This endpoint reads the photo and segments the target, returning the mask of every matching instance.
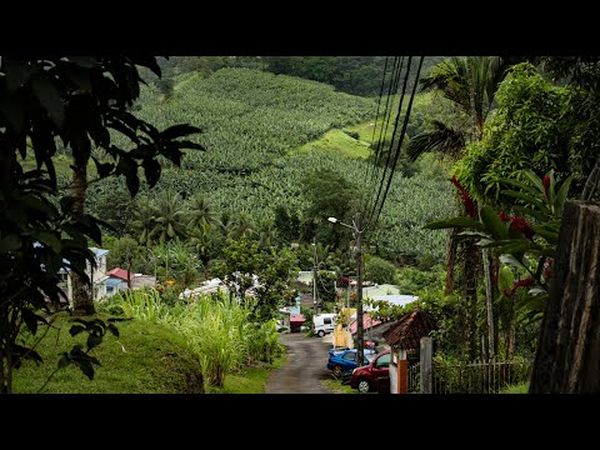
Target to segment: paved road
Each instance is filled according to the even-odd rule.
[[[288,349],[288,363],[271,374],[266,387],[266,393],[332,393],[322,386],[321,381],[331,378],[326,367],[330,345],[325,342],[320,338],[314,337],[307,337],[302,333],[294,333],[292,334],[281,334],[280,340]]]

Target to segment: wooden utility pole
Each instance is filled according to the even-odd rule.
[[[362,236],[363,230],[360,229],[360,217],[358,214],[353,224],[354,226],[354,233],[356,241],[356,252],[357,274],[357,358],[358,366],[361,367],[364,361],[364,346],[363,313],[363,265],[362,242]]]
[[[317,256],[316,241],[317,240],[313,239],[314,254],[313,259],[313,297],[314,311],[316,315],[318,311],[318,298],[317,279],[318,275],[317,270]]]
[[[600,203],[573,200],[565,205],[555,261],[555,267],[543,321],[542,330],[530,385],[530,393],[600,393],[600,308]]]

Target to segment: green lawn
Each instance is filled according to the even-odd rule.
[[[230,394],[251,394],[264,393],[269,375],[273,370],[277,369],[286,363],[288,356],[284,353],[271,364],[261,364],[260,366],[244,369],[240,374],[232,374],[226,375],[223,388],[217,388],[209,387],[207,393],[214,393],[219,394],[223,393]]]
[[[328,131],[318,139],[307,143],[298,148],[295,152],[309,152],[317,150],[332,152],[355,159],[366,159],[370,156],[369,144],[361,140],[357,140],[353,138],[340,129],[334,129]]]
[[[69,367],[59,370],[43,391],[45,393],[196,393],[202,392],[199,365],[196,358],[186,347],[182,338],[163,326],[134,320],[130,322],[119,323],[120,337],[108,336],[100,346],[91,351],[100,361],[103,367],[97,367],[94,380],[90,381],[76,367]],[[54,321],[54,326],[36,348],[44,359],[44,363],[38,367],[32,362],[27,362],[16,372],[13,389],[15,393],[37,393],[55,368],[61,352],[68,351],[77,342],[83,343],[85,336],[71,337],[68,332],[71,325],[68,316],[63,316]]]
[[[332,379],[327,380],[322,380],[321,383],[324,387],[333,393],[338,394],[357,394],[358,392],[357,390],[353,389],[348,385],[344,385],[338,380]]]

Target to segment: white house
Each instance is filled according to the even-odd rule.
[[[93,293],[93,300],[106,296],[106,286],[102,282],[105,277],[107,262],[106,260],[109,250],[92,247],[89,249],[94,253],[96,266],[94,269],[88,261],[86,264],[86,273],[92,281],[94,286]],[[65,267],[60,272],[62,280],[61,287],[67,295],[67,300],[71,305],[73,296],[73,291],[71,275],[71,271],[69,267],[69,262],[65,260]]]

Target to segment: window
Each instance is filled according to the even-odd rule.
[[[348,353],[344,354],[343,359],[353,361],[357,360],[356,359],[356,353],[354,352],[346,352]]]
[[[391,357],[391,355],[389,354],[384,354],[386,355],[382,355],[376,362],[376,367],[388,367],[390,363]]]
[[[330,318],[324,318],[323,323],[326,325],[330,325],[332,323],[332,319]]]

